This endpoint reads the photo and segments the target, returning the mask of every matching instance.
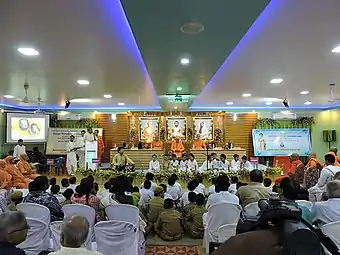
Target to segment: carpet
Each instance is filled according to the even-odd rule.
[[[157,246],[147,245],[146,250],[146,255],[199,255],[197,248],[197,246],[171,245],[161,246]]]

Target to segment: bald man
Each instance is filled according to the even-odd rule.
[[[321,162],[317,159],[317,154],[315,152],[311,152],[309,156],[309,160],[306,166],[306,168],[313,167],[317,167],[317,164],[320,164],[321,166]]]

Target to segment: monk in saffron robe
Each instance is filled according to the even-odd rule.
[[[6,165],[5,160],[0,160],[0,189],[9,189],[11,188],[11,184],[12,176],[4,170]]]
[[[177,138],[172,142],[171,147],[172,154],[175,154],[177,158],[181,158],[183,153],[185,150],[184,146],[182,142],[179,138]]]
[[[21,155],[20,153],[19,159],[20,159],[18,163],[17,162],[17,167],[23,176],[29,179],[34,179],[40,175],[35,173],[31,166],[27,161],[28,157],[26,153],[22,153]]]
[[[161,141],[156,137],[152,144],[152,149],[158,150],[162,150],[163,148],[163,142]]]
[[[335,156],[336,160],[334,166],[340,166],[340,157],[337,156],[337,152],[338,152],[337,148],[331,148],[329,152],[326,154],[333,154],[331,155]]]
[[[192,149],[195,150],[202,150],[206,149],[206,146],[203,140],[202,141],[200,135],[197,135],[195,140],[193,142]]]
[[[299,154],[295,153],[293,153],[289,156],[290,158],[290,167],[286,175],[282,176],[275,180],[275,185],[279,185],[279,184],[283,178],[290,177],[292,177],[302,183],[304,178],[304,165],[300,159],[299,158]]]
[[[94,132],[95,138],[96,141],[97,139],[97,158],[101,160],[104,149],[105,148],[104,143],[102,136],[99,136],[99,130],[96,129]]]
[[[306,166],[306,168],[312,167],[316,167],[318,163],[319,164],[322,165],[320,161],[317,158],[317,157],[316,153],[312,152],[311,152],[309,156],[309,160]]]
[[[7,156],[5,160],[6,162],[6,164],[5,171],[11,175],[12,177],[11,186],[16,188],[23,189],[27,189],[30,181],[31,180],[27,178],[22,175],[20,171],[16,167],[13,163],[14,163],[15,156]]]

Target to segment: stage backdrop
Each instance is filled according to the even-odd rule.
[[[167,119],[167,136],[168,140],[171,140],[175,138],[179,138],[183,140],[186,140],[186,118],[184,117],[170,117],[168,118]]]
[[[213,136],[214,132],[213,127],[213,118],[211,117],[204,118],[202,117],[194,117],[194,137],[197,137],[199,134],[201,139],[213,140],[214,137]]]
[[[154,118],[150,117],[145,117],[140,118],[140,139],[147,142],[152,142],[157,136],[158,138],[158,123],[159,119],[158,117]]]
[[[253,140],[254,152],[255,156],[286,156],[291,153],[297,153],[301,156],[308,156],[311,151],[310,130],[305,128],[297,129],[293,129],[253,129],[252,133],[253,135]]]
[[[46,147],[46,155],[66,155],[66,145],[71,135],[74,135],[76,139],[80,137],[81,136],[80,132],[85,129],[83,128],[49,128],[49,130]],[[103,128],[95,128],[92,130],[98,130],[99,132],[99,136],[102,136],[103,132]]]

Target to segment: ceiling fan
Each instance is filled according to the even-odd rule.
[[[329,97],[328,102],[333,103],[340,101],[340,98],[335,98],[334,93],[335,95],[335,85],[336,84],[333,83],[329,84]]]

